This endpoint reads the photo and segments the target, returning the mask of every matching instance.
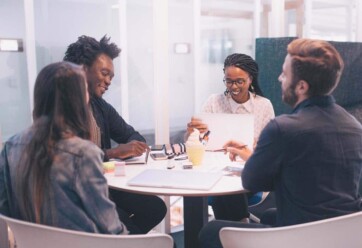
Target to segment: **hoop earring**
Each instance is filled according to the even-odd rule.
[[[230,92],[227,88],[224,92],[224,95],[227,96]]]
[[[252,86],[254,85],[250,85],[251,91],[252,92],[254,93],[255,91],[254,87]]]

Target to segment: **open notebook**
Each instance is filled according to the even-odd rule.
[[[208,141],[206,146],[206,150],[211,151],[219,150],[226,142],[230,140],[234,140],[239,141],[245,144],[250,148],[254,147],[253,146],[254,140],[254,116],[250,114],[237,114],[215,113],[202,113],[195,116],[200,119],[207,124],[210,132]]]
[[[168,188],[188,189],[199,190],[208,190],[212,188],[220,179],[222,177],[223,173],[219,171],[217,172],[194,171],[174,170],[147,169],[146,169],[142,172],[131,179],[127,183],[128,185],[133,186]]]
[[[128,158],[128,159],[122,160],[120,161],[124,161],[127,165],[132,164],[147,164],[149,155],[149,150],[147,151],[140,156]]]

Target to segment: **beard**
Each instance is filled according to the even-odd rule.
[[[294,107],[298,100],[298,97],[295,92],[296,84],[294,81],[287,89],[283,90],[282,91],[282,98],[283,102],[291,106],[292,107]]]

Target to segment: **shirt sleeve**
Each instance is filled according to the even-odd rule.
[[[212,96],[209,96],[205,103],[203,105],[201,111],[203,113],[213,113],[213,105],[215,101],[214,99],[215,99],[214,95],[210,95]]]
[[[282,162],[283,154],[283,150],[280,130],[275,120],[271,120],[262,132],[259,139],[256,147],[251,157],[246,161],[244,169],[242,175],[242,183],[244,188],[249,190],[253,192],[264,191],[274,191],[274,180],[277,176],[279,172]]]
[[[126,123],[126,122],[110,104],[108,104],[108,111],[107,111],[109,122],[110,131],[110,135],[111,139],[112,139],[118,143],[121,144],[127,143],[133,140],[137,140],[139,141],[146,142],[145,138],[130,125]]]
[[[7,166],[6,151],[6,146],[4,146],[0,156],[0,213],[5,215],[8,216],[10,215],[10,211],[9,204],[8,194],[6,189],[8,188],[6,184],[6,169],[5,167]]]
[[[115,204],[108,198],[108,187],[107,182],[101,171],[101,151],[96,146],[91,146],[86,149],[82,158],[81,163],[78,167],[76,183],[76,189],[86,211],[88,216],[92,219],[100,233],[111,234],[126,234],[128,233],[127,229],[122,222],[121,222],[117,213]]]

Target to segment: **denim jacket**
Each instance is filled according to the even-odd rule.
[[[124,234],[128,233],[127,229],[120,221],[114,203],[108,199],[108,188],[107,183],[102,171],[102,166],[103,152],[95,145],[89,141],[84,140],[77,137],[70,138],[61,140],[56,144],[55,155],[50,172],[50,184],[43,204],[45,224],[63,228],[94,233],[115,234]],[[15,218],[21,219],[15,192],[16,168],[25,147],[30,141],[33,131],[29,128],[23,132],[14,136],[7,141],[1,153],[0,160],[0,213]]]

